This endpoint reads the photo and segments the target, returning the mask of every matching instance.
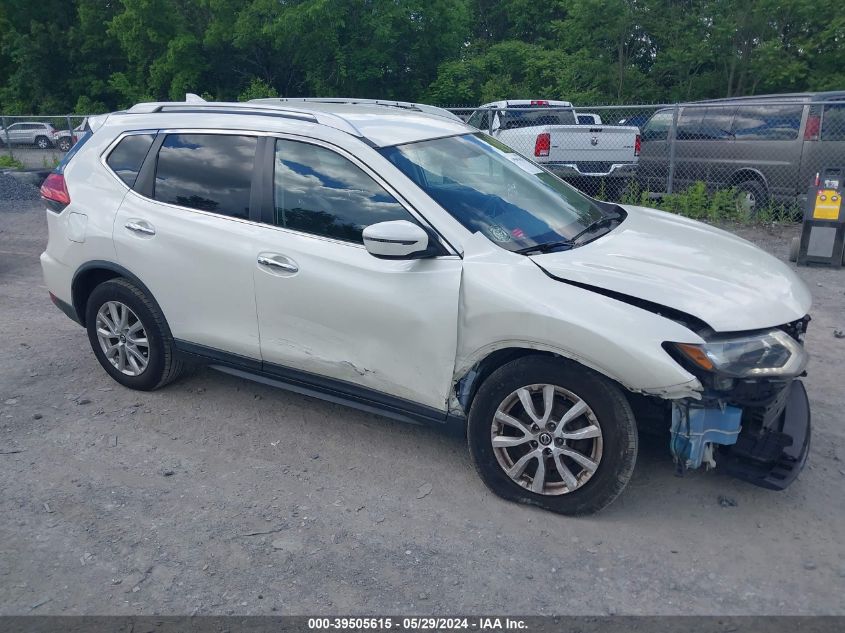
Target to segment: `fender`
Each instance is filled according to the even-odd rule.
[[[96,284],[88,286],[85,282],[86,273],[101,270],[115,273],[102,280],[118,277],[126,278],[143,291],[159,310],[163,314],[164,314],[154,296],[139,277],[121,265],[105,260],[91,260],[79,266],[73,276],[71,287],[73,306],[73,310],[77,317],[77,321],[85,327],[85,316],[87,299]],[[98,276],[93,279],[102,279]],[[167,323],[165,315],[165,324]]]

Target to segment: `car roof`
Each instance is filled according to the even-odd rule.
[[[294,119],[328,126],[362,139],[374,146],[381,147],[461,134],[477,132],[451,113],[443,109],[431,106],[406,102],[360,99],[307,99],[275,98],[259,99],[246,102],[209,102],[197,98],[179,102],[162,102],[140,103],[125,111],[116,114],[129,114],[182,113],[215,115],[215,126],[219,125],[220,115],[255,117],[272,117],[277,116],[281,119]],[[195,126],[200,122],[195,116],[191,124]]]

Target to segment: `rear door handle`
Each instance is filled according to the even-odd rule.
[[[295,273],[299,271],[298,265],[290,258],[280,254],[270,253],[263,253],[258,255],[257,260],[257,264],[289,273]]]
[[[141,220],[130,220],[125,224],[125,228],[133,232],[146,235],[155,235],[155,229],[148,222]]]

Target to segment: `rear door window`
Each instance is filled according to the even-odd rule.
[[[732,130],[736,140],[793,140],[797,138],[803,112],[804,104],[786,105],[739,105],[736,111]]]
[[[251,136],[212,134],[170,134],[165,138],[158,155],[153,196],[156,200],[185,207],[241,218],[249,218],[250,194],[257,139]]]
[[[137,178],[142,164],[155,138],[154,134],[134,134],[124,137],[110,153],[106,162],[115,174],[129,187],[133,187]]]

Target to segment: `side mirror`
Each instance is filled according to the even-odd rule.
[[[423,228],[406,220],[396,220],[377,223],[366,227],[363,231],[363,241],[368,252],[375,257],[383,259],[418,259],[430,256],[429,249],[429,235]]]

